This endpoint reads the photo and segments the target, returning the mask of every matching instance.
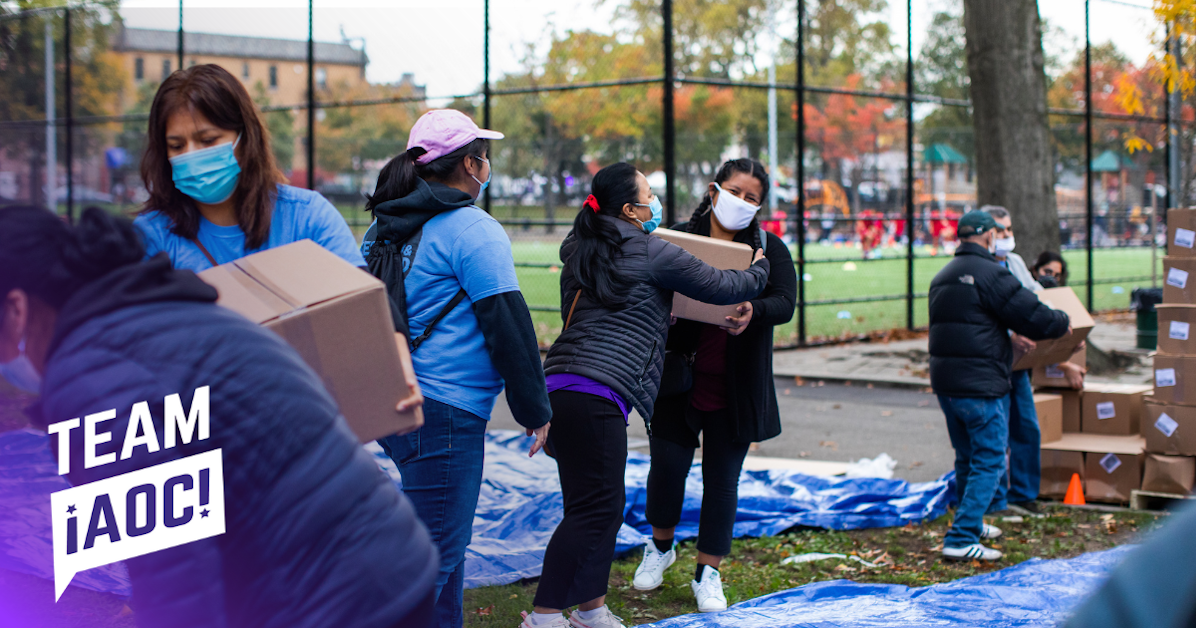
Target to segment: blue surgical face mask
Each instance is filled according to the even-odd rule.
[[[663,209],[658,197],[654,197],[649,204],[634,203],[636,206],[647,207],[651,210],[652,214],[651,218],[647,221],[639,221],[642,227],[646,233],[650,233],[656,229],[660,224],[663,216]]]
[[[230,198],[235,190],[241,169],[233,151],[241,138],[239,134],[236,141],[190,152],[169,159],[172,169],[172,178],[177,189],[197,202],[205,204],[219,204]]]
[[[488,168],[488,178],[484,182],[479,180],[471,174],[470,176],[481,186],[477,198],[481,198],[491,181],[493,172],[492,168]],[[486,158],[476,157],[474,158],[485,163],[489,166],[489,162]]]
[[[25,344],[23,339],[19,346],[20,353],[18,357],[8,362],[0,363],[0,377],[6,380],[17,388],[30,393],[39,393],[42,381],[42,377],[35,368],[25,352]]]

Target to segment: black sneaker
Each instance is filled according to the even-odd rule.
[[[1024,516],[1035,517],[1044,517],[1046,516],[1037,500],[1032,500],[1024,502],[1012,503],[1008,505],[1010,510]]]

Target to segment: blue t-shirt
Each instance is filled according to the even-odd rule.
[[[268,237],[260,249],[246,250],[244,233],[239,226],[217,226],[201,216],[197,238],[220,264],[228,263],[252,253],[277,247],[305,239],[310,239],[355,266],[362,267],[366,265],[351,230],[344,218],[330,202],[317,192],[285,185],[279,185]],[[151,212],[137,217],[134,223],[141,233],[147,250],[147,257],[166,252],[175,268],[199,272],[213,266],[194,243],[171,232],[172,220],[161,212]]]
[[[433,332],[412,356],[417,378],[426,397],[489,419],[496,399],[504,384],[491,359],[472,304],[490,296],[519,290],[509,239],[503,227],[489,215],[474,205],[440,213],[425,223],[410,270],[404,281],[410,334],[417,337],[461,288],[468,295],[437,324]],[[363,241],[361,255],[367,255],[374,241]]]

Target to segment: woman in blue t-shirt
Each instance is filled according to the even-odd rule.
[[[175,268],[200,271],[253,253],[309,238],[355,266],[365,266],[350,228],[335,207],[318,193],[289,186],[274,160],[268,132],[241,81],[217,65],[199,65],[172,73],[157,90],[149,115],[146,150],[141,163],[141,174],[149,197],[135,222],[142,235],[149,257],[165,251]]]
[[[406,317],[411,334],[413,363],[425,398],[423,427],[412,434],[384,438],[378,441],[400,469],[403,488],[440,549],[441,564],[436,586],[438,627],[459,628],[463,621],[464,553],[469,541],[482,478],[484,434],[497,395],[505,388],[508,404],[516,421],[536,438],[529,452],[534,455],[546,440],[551,412],[533,324],[517,281],[509,238],[500,223],[474,204],[490,180],[489,141],[503,138],[501,133],[480,129],[468,116],[452,109],[426,112],[411,129],[406,149],[381,170],[376,189],[366,204],[375,219],[361,245],[371,272],[384,281]]]

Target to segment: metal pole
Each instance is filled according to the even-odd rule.
[[[777,168],[778,156],[777,115],[776,64],[775,56],[768,70],[769,87],[768,92],[768,166],[772,175],[770,179],[770,189],[766,191],[767,195],[767,204],[770,215],[776,208],[776,177],[779,172]]]
[[[51,16],[46,16],[44,23],[45,73],[46,146],[46,197],[47,208],[52,212],[57,213],[57,161],[56,148],[57,144],[56,131],[56,110],[54,45],[52,29]]]
[[[483,127],[489,129],[491,125],[491,93],[490,70],[490,0],[484,0],[484,72],[483,95]],[[483,207],[487,213],[491,213],[491,191],[488,186],[484,192]]]
[[[1181,192],[1182,178],[1180,172],[1181,158],[1179,130],[1175,123],[1175,118],[1181,113],[1180,98],[1180,93],[1178,89],[1171,89],[1167,99],[1169,115],[1168,124],[1168,183],[1170,197],[1168,207],[1180,207],[1186,204]],[[1177,71],[1182,61],[1179,39],[1174,35],[1174,28],[1167,39],[1168,51],[1174,58],[1176,62]]]
[[[915,266],[914,181],[914,115],[912,110],[914,101],[914,71],[912,45],[912,0],[907,0],[907,56],[906,79],[906,132],[907,136],[906,159],[906,196],[907,272],[907,328],[911,330],[915,329],[915,308],[914,304],[915,282]]]
[[[676,223],[675,198],[675,131],[674,108],[674,70],[672,22],[673,14],[672,0],[662,0],[663,26],[663,45],[664,65],[663,90],[663,146],[666,195],[665,222],[670,226]]]
[[[71,12],[68,7],[64,12],[64,83],[65,109],[66,125],[65,160],[67,195],[67,221],[73,223],[73,142],[73,130],[74,132],[72,95],[73,89],[72,75],[71,18]]]
[[[1092,195],[1092,110],[1091,57],[1090,24],[1089,14],[1090,0],[1085,0],[1085,117],[1086,123],[1085,134],[1086,194],[1087,234],[1087,282],[1086,293],[1088,310],[1092,311],[1094,307],[1094,205]]]
[[[807,341],[805,270],[804,250],[806,235],[804,217],[804,208],[805,194],[804,190],[805,170],[804,160],[805,144],[805,125],[804,106],[805,102],[804,67],[804,40],[805,0],[798,0],[798,20],[796,42],[796,86],[795,84],[797,110],[796,139],[796,181],[797,191],[794,211],[797,237],[797,256],[798,296],[797,308],[798,326],[798,345],[805,345]]]
[[[306,150],[307,172],[307,189],[315,190],[315,128],[316,118],[315,114],[314,47],[313,12],[314,0],[309,0],[309,13],[308,18],[309,34],[307,44],[307,138]]]
[[[179,0],[179,23],[177,35],[177,57],[178,65],[177,69],[181,70],[184,66],[184,33],[183,10],[183,0]]]

